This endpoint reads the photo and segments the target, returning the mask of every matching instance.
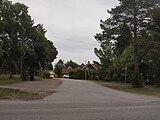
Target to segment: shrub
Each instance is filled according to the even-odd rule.
[[[51,78],[50,77],[50,73],[46,70],[42,71],[41,70],[40,77],[47,79]]]
[[[85,79],[85,71],[80,70],[74,73],[70,74],[70,79]],[[87,77],[87,76],[86,75],[86,77]]]
[[[131,79],[132,81],[132,87],[135,88],[143,88],[144,84],[144,81],[142,76],[138,74],[134,74]]]
[[[156,78],[156,87],[160,87],[160,76],[159,74]]]

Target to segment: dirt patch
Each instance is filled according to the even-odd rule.
[[[115,83],[107,82],[101,82],[97,81],[99,82],[95,82],[103,86],[113,89],[120,90],[127,87],[125,86],[127,85]]]
[[[0,99],[3,100],[40,100],[45,98],[45,97],[50,95],[54,93],[56,88],[62,83],[62,80],[42,80],[40,81],[30,81],[18,83],[2,86],[0,86]]]

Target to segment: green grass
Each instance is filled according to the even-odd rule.
[[[10,79],[9,76],[5,75],[0,75],[0,85],[4,85],[11,84],[19,82],[23,82],[22,81],[20,78],[20,76],[16,75],[12,77],[14,78]]]
[[[160,88],[158,88],[154,86],[144,86],[144,88],[138,88],[126,87],[118,89],[126,92],[141,94],[148,95],[152,95],[160,97]]]
[[[21,82],[25,82],[21,80],[19,75],[14,75],[12,79],[8,78],[10,77],[6,75],[0,75],[0,86],[4,86],[2,87],[0,87],[0,100],[32,100],[43,99],[44,97],[49,95],[53,93],[53,91],[32,91],[30,90],[16,89],[6,87],[5,89],[5,86],[11,84]],[[35,77],[36,80],[43,80],[38,77]]]
[[[133,93],[147,95],[151,95],[160,97],[160,88],[158,88],[154,86],[144,86],[144,88],[132,88],[130,84],[125,85],[124,83],[118,82],[99,82],[101,81],[97,82],[97,83],[109,88],[119,90],[121,91]]]
[[[40,97],[38,93],[31,92],[23,90],[16,89],[6,88],[0,88],[0,99],[14,100],[18,100],[16,99],[20,100],[24,100],[37,99]]]
[[[2,74],[4,75],[0,74],[0,85],[4,85],[16,83],[21,82],[25,82],[21,80],[20,75],[16,75],[18,74],[14,75],[13,74],[13,78],[9,78],[9,76]],[[40,78],[41,77],[35,76],[35,80],[37,81],[44,80]],[[31,81],[29,79],[26,81]]]

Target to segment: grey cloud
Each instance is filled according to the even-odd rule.
[[[29,7],[29,12],[35,21],[35,23],[42,23],[47,30],[47,34],[46,34],[49,40],[53,41],[54,44],[57,48],[59,52],[58,59],[63,59],[67,60],[71,59],[77,61],[75,62],[81,63],[85,61],[85,60],[89,61],[98,60],[98,59],[95,55],[93,50],[95,47],[99,47],[98,43],[93,38],[96,33],[101,31],[99,27],[99,23],[100,19],[105,19],[109,17],[106,11],[117,4],[118,4],[117,0],[13,0],[11,1],[18,2],[16,1],[22,2],[28,5]],[[55,37],[61,37],[65,39],[59,39]],[[76,42],[70,40],[80,41],[81,42]]]

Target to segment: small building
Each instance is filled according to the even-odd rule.
[[[78,71],[80,69],[78,68],[73,68],[70,66],[68,67],[64,67],[62,70],[62,78],[64,76],[68,76],[72,73],[74,73]]]
[[[88,64],[87,64],[81,69],[85,71],[85,78],[88,79],[92,80],[97,79],[98,79],[98,65],[96,64],[90,64],[88,61]]]

